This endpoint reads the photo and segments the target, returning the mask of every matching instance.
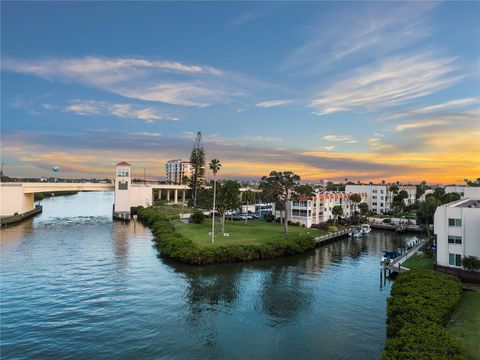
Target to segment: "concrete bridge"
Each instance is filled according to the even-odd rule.
[[[190,188],[186,185],[172,184],[166,184],[132,183],[131,165],[125,162],[121,162],[116,165],[114,182],[110,184],[98,183],[47,183],[43,182],[31,183],[0,183],[0,217],[9,217],[15,215],[29,214],[35,209],[34,202],[34,194],[42,192],[81,191],[114,191],[113,217],[125,219],[130,219],[130,211],[131,207],[141,206],[148,207],[156,200],[161,198],[164,193],[167,203],[177,204],[178,202],[185,203],[186,199],[186,191]],[[246,188],[242,188],[241,191],[246,191],[251,189]]]

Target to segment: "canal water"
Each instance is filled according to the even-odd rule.
[[[362,239],[345,239],[298,256],[266,261],[198,267],[187,266],[160,257],[153,245],[151,231],[140,224],[112,222],[111,216],[113,193],[80,193],[76,195],[43,200],[44,213],[17,226],[1,230],[1,359],[330,359],[377,359],[381,353],[385,337],[386,301],[392,284],[380,282],[379,260],[384,249],[393,249],[413,237],[385,232],[374,232]]]

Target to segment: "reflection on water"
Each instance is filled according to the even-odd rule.
[[[19,225],[1,231],[1,350],[3,359],[50,358],[54,359],[69,358],[141,358],[220,359],[227,358],[376,359],[381,352],[385,336],[385,300],[390,290],[390,282],[380,283],[379,260],[382,251],[404,244],[408,236],[384,232],[372,232],[367,238],[342,240],[301,255],[267,261],[195,267],[184,265],[159,257],[149,230],[140,224],[112,222],[111,215],[113,197],[112,193],[82,193],[73,196],[44,199],[44,213]]]

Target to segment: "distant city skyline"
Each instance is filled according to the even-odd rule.
[[[208,159],[219,158],[223,165],[218,177],[250,179],[261,177],[273,170],[292,170],[308,181],[329,180],[422,182],[450,184],[480,177],[480,28],[478,24],[479,2],[281,2],[242,3],[238,2],[1,2],[1,153],[7,175],[22,177],[50,176],[52,166],[61,166],[59,177],[112,177],[114,165],[123,160],[133,164],[140,178],[146,166],[150,177],[165,176],[165,162],[172,159],[188,159],[197,130],[202,132]]]

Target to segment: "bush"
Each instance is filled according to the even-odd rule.
[[[196,224],[201,224],[205,220],[205,216],[202,212],[197,210],[198,211],[194,211],[191,216],[191,221]]]
[[[156,243],[161,255],[167,256],[188,264],[203,265],[222,262],[246,261],[258,259],[267,259],[281,256],[297,254],[315,248],[315,242],[312,236],[291,237],[268,241],[262,244],[250,245],[229,245],[206,247],[199,247],[190,240],[175,232],[173,225],[161,214],[150,208],[143,209],[138,209],[138,216],[141,221],[150,226],[155,237]]]
[[[404,327],[399,333],[398,337],[386,340],[385,350],[380,360],[419,360],[423,359],[440,360],[466,360],[466,355],[464,350],[450,334],[442,327],[438,325],[431,324],[421,327],[410,324]]]
[[[460,281],[455,277],[430,270],[411,270],[399,275],[392,288],[391,295],[387,301],[387,334],[389,338],[385,345],[385,350],[382,356],[382,360],[391,359],[465,359],[465,352],[447,332],[444,328],[451,317],[460,300],[462,289]]]
[[[328,226],[328,231],[330,232],[334,232],[338,231],[338,227],[336,226]]]
[[[391,218],[385,218],[384,220],[383,218],[383,223],[390,224],[391,222]]]
[[[264,218],[266,221],[267,222],[273,222],[275,220],[275,216],[271,214],[269,214],[264,217]]]
[[[470,271],[474,271],[475,270],[480,269],[480,260],[478,257],[474,256],[467,256],[462,259],[462,263],[463,267]]]

